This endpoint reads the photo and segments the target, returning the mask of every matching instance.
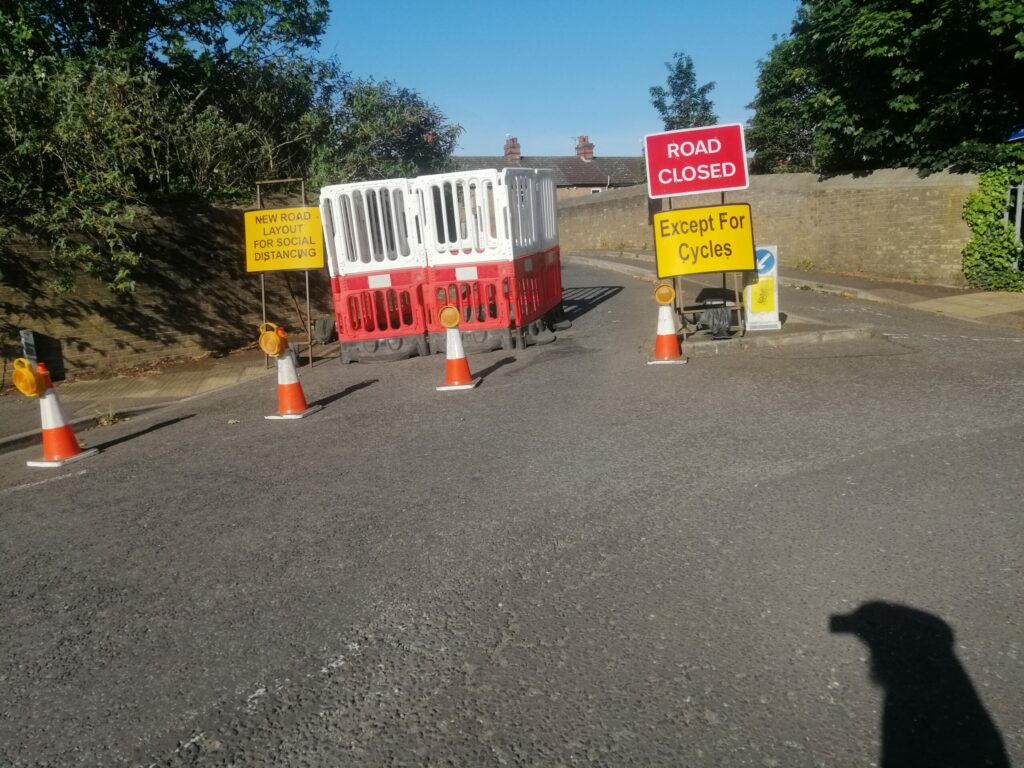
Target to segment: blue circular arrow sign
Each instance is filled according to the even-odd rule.
[[[758,249],[755,254],[756,258],[756,266],[758,275],[766,275],[771,273],[775,266],[775,256],[769,249]]]

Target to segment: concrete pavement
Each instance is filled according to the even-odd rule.
[[[185,400],[276,373],[274,365],[266,366],[263,353],[257,349],[247,349],[219,358],[205,358],[183,363],[170,364],[140,373],[108,378],[87,379],[59,382],[56,386],[64,413],[77,432],[115,420],[125,420],[167,404]],[[36,403],[11,388],[0,394],[0,453],[20,448],[39,440],[39,410]],[[334,347],[318,348],[317,356],[332,354]],[[80,442],[87,444],[89,439],[79,434]]]
[[[1024,329],[1024,292],[980,291],[972,289],[873,279],[860,276],[844,275],[803,270],[786,266],[783,262],[780,266],[781,286],[836,295],[868,301],[900,305],[916,310],[959,319],[1016,329]],[[639,251],[582,251],[567,255],[567,259],[594,266],[600,266],[640,277],[654,277],[654,253]]]

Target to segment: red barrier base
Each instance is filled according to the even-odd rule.
[[[353,362],[386,362],[405,359],[414,356],[427,356],[431,353],[425,337],[422,333],[412,335],[356,341],[346,341],[342,339],[339,345],[341,362],[346,364]]]

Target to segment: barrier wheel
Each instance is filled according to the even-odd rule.
[[[557,331],[566,330],[572,327],[572,321],[566,317],[563,304],[559,303],[556,307],[549,312],[545,317],[545,321],[548,327],[552,331]]]
[[[515,334],[514,338],[516,347],[520,350],[525,350],[527,346],[527,337],[526,330],[521,327],[515,329]]]
[[[538,321],[533,327],[532,332],[533,338],[533,342],[538,345],[543,345],[548,344],[556,340],[555,334],[542,323]]]

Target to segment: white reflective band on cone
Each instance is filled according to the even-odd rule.
[[[294,384],[298,383],[297,373],[295,369],[294,362],[289,350],[285,350],[278,358],[278,384],[283,385]]]
[[[675,335],[676,331],[672,313],[672,307],[669,305],[660,305],[659,309],[657,329],[656,335],[660,336],[667,335]]]
[[[463,358],[465,355],[460,332],[458,328],[448,328],[446,338],[446,359],[452,359]]]
[[[40,399],[41,423],[43,430],[52,429],[66,426],[67,422],[59,401],[54,390],[50,387]]]

